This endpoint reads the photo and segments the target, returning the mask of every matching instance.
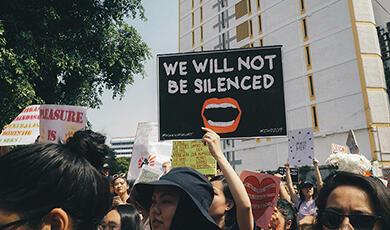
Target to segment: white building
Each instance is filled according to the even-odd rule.
[[[331,143],[345,145],[348,129],[354,129],[361,152],[369,159],[381,161],[384,165],[390,165],[390,124],[389,101],[386,89],[372,2],[367,0],[195,0],[179,0],[179,52],[184,52],[270,45],[282,45],[284,79],[287,117],[287,126],[289,130],[312,127],[314,131],[316,156],[322,164],[329,155]],[[248,169],[275,169],[287,162],[287,138],[266,138],[224,143],[226,149],[234,150],[233,157],[241,163],[234,166],[237,170]]]
[[[112,150],[114,150],[116,157],[131,157],[132,152],[135,138],[133,137],[115,137],[117,138],[112,138],[110,141],[110,146]]]

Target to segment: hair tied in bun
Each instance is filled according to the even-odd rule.
[[[110,150],[108,146],[105,143],[106,137],[99,133],[89,130],[82,130],[75,132],[73,136],[68,138],[65,144],[65,146],[71,150],[71,151],[81,155],[86,159],[93,165],[96,169],[101,170],[103,166],[103,161],[105,157]]]

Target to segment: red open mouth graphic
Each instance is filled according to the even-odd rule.
[[[241,116],[241,111],[240,107],[238,103],[235,99],[231,98],[211,98],[204,101],[202,108],[201,115],[203,120],[204,126],[211,129],[217,133],[227,133],[234,132],[237,128],[239,124]]]

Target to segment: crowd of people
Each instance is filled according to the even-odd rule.
[[[192,168],[184,167],[171,168],[170,164],[164,164],[164,173],[157,181],[135,183],[127,180],[126,174],[118,173],[110,176],[108,166],[104,161],[108,149],[103,135],[88,130],[77,132],[64,143],[52,144],[35,144],[15,147],[0,157],[0,230],[20,229],[93,230],[117,229],[122,230],[183,230],[187,229],[202,230],[248,230],[259,229],[256,225],[252,209],[251,201],[240,178],[223,155],[218,134],[208,128],[202,128],[204,132],[203,140],[221,170],[221,174],[208,178]],[[318,161],[314,161],[316,183],[304,181],[299,184],[296,191],[292,182],[289,165],[286,164],[286,183],[280,183],[280,193],[267,229],[283,230],[288,229],[366,229],[383,230],[390,229],[390,205],[389,192],[380,180],[375,177],[340,171],[336,171],[322,181],[318,166]]]

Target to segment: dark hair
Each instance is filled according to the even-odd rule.
[[[282,214],[284,216],[285,222],[291,220],[291,225],[290,229],[293,230],[298,230],[298,226],[297,217],[295,209],[292,205],[291,203],[284,199],[279,199],[277,202],[277,208]]]
[[[388,218],[390,215],[390,197],[389,192],[383,184],[378,178],[372,177],[366,177],[362,175],[346,172],[339,171],[330,175],[325,179],[323,188],[321,190],[316,200],[316,204],[319,212],[323,211],[325,209],[327,202],[329,196],[332,191],[339,186],[345,185],[349,185],[357,187],[365,191],[369,196],[374,208],[376,215],[381,215],[382,219],[381,221],[383,229],[390,229],[390,219]],[[317,215],[317,222],[316,229],[323,229]]]
[[[236,214],[236,207],[235,202],[230,190],[227,182],[224,176],[225,175],[220,174],[222,175],[217,175],[211,178],[210,181],[210,182],[217,181],[221,181],[223,186],[223,192],[226,199],[228,201],[233,203],[233,207],[226,213],[225,214],[225,227],[224,225],[223,229],[230,229],[235,228],[239,225],[237,225]]]
[[[141,230],[143,229],[141,219],[139,214],[136,208],[131,204],[122,204],[112,208],[111,210],[115,210],[119,213],[121,222],[121,230]]]
[[[88,130],[76,132],[65,144],[35,144],[18,147],[0,158],[0,209],[17,213],[21,216],[26,218],[33,213],[42,213],[42,217],[48,213],[54,208],[62,208],[72,219],[73,229],[95,229],[102,218],[108,211],[112,202],[109,190],[109,184],[106,178],[100,173],[103,163],[103,159],[109,147],[104,144],[106,138],[102,135]],[[36,228],[41,224],[41,219],[27,223],[32,227]]]
[[[306,198],[303,193],[302,190],[304,188],[309,188],[307,187],[301,187],[300,185],[299,190],[299,197],[301,201],[305,200]],[[317,195],[317,188],[314,186],[312,186],[313,190],[313,194],[312,198],[315,199]]]

